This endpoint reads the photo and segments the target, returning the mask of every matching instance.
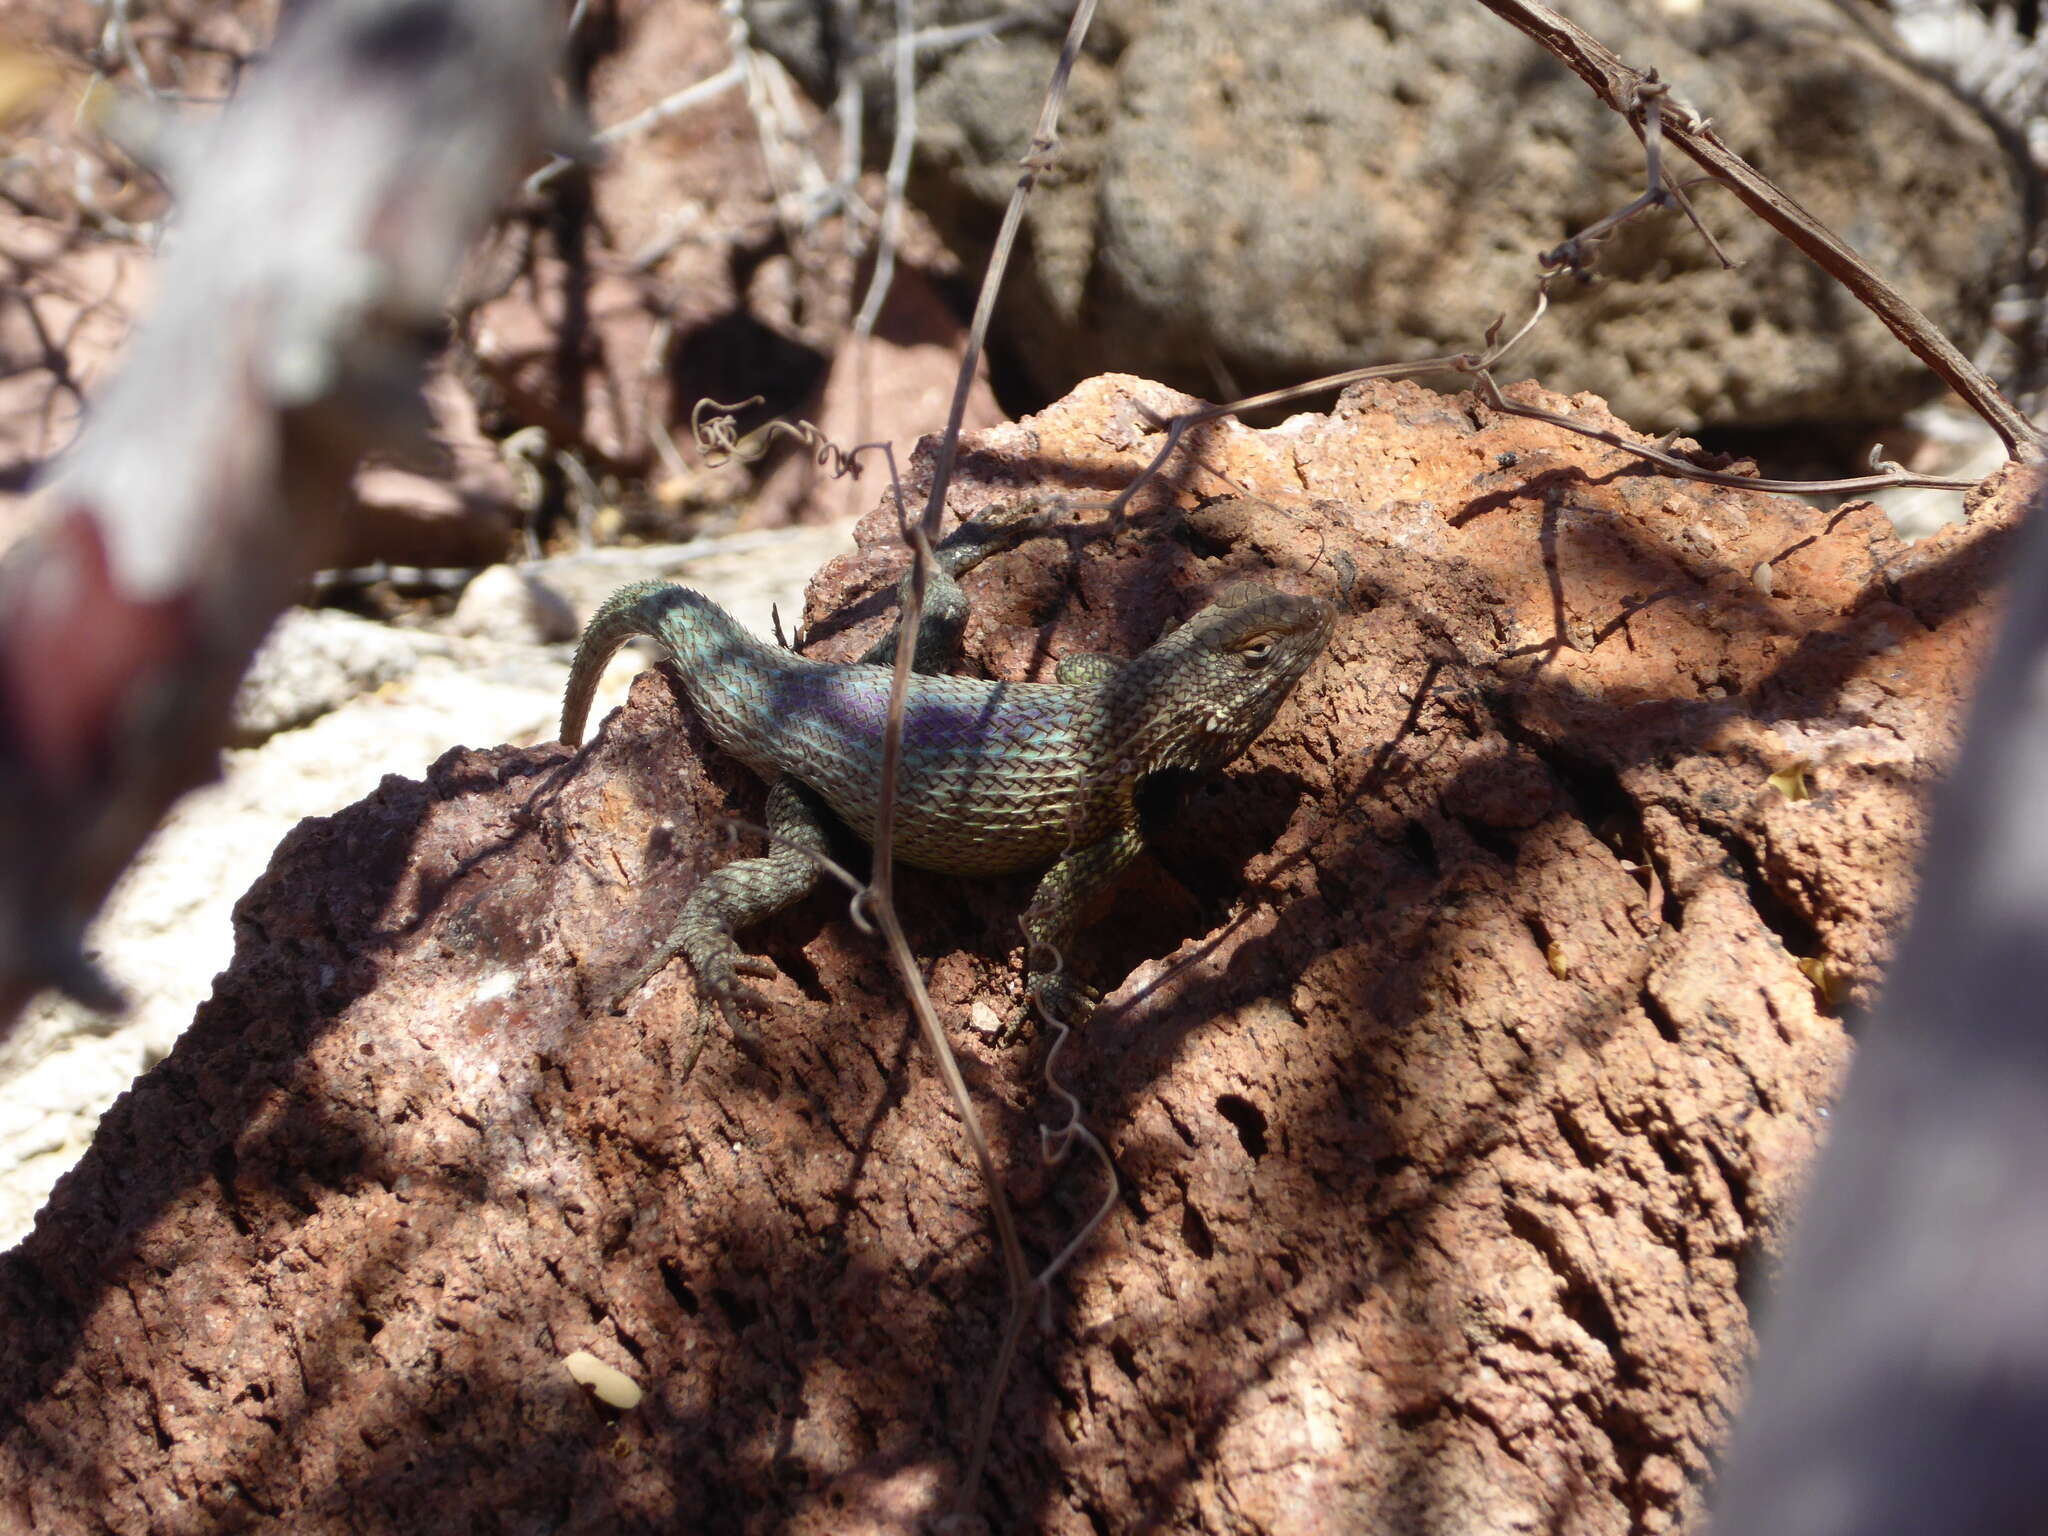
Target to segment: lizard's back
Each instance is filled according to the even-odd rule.
[[[1098,688],[914,674],[907,696],[895,831],[897,854],[913,865],[951,873],[994,874],[1046,864],[1067,848],[1097,837],[1114,812],[1114,792],[1089,769],[1095,755],[1088,750],[1101,714]],[[872,839],[881,790],[881,761],[891,670],[874,664],[823,664],[763,645],[709,679],[686,674],[685,688],[718,745],[762,773],[786,772],[811,787],[861,836]]]
[[[994,682],[924,673],[908,679],[894,823],[896,851],[905,861],[943,872],[987,875],[1051,863],[1022,919],[1033,961],[1026,989],[1054,1018],[1086,1013],[1086,997],[1065,976],[1061,957],[1091,896],[1128,864],[1141,844],[1135,797],[1140,781],[1161,770],[1213,771],[1235,758],[1262,730],[1330,636],[1335,610],[1319,599],[1235,586],[1127,663],[1093,655],[1067,658],[1058,684]],[[627,992],[680,951],[737,1028],[739,955],[732,933],[801,899],[818,881],[809,854],[823,848],[823,828],[803,784],[863,837],[876,830],[892,671],[878,664],[823,664],[756,639],[714,603],[687,589],[649,581],[613,594],[593,618],[574,659],[564,702],[562,740],[579,743],[598,675],[627,638],[647,633],[668,647],[694,711],[718,746],[773,781],[768,803],[774,847],[712,873],[693,890],[669,935]]]

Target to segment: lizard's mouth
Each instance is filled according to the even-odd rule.
[[[1274,593],[1272,601],[1281,610],[1265,633],[1276,648],[1296,650],[1300,663],[1292,670],[1296,676],[1323,650],[1333,632],[1336,615],[1335,605],[1316,597]]]

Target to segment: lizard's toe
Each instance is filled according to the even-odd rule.
[[[766,962],[743,953],[728,935],[720,933],[703,938],[693,938],[684,946],[692,969],[703,990],[717,997],[730,996],[742,990],[738,977],[743,974],[759,976]]]
[[[1012,1025],[999,1036],[999,1043],[1009,1043],[1026,1033],[1036,1012],[1069,1028],[1079,1028],[1088,1021],[1101,997],[1100,990],[1079,983],[1061,973],[1034,972],[1027,979],[1026,1006]]]
[[[622,1013],[629,998],[666,965],[673,954],[662,954],[637,968],[618,988],[613,995],[609,1005],[610,1012]]]
[[[746,1010],[761,1012],[770,1008],[769,1001],[752,988],[736,985],[728,991],[712,994],[711,1000],[717,1008],[732,1036],[750,1054],[756,1054],[757,1038],[745,1015]]]
[[[732,1034],[740,1041],[750,1043],[753,1039],[752,1030],[745,1020],[743,1010],[765,1014],[773,1005],[757,990],[739,981],[739,976],[773,976],[777,972],[767,961],[740,953],[735,947],[727,946],[730,952],[712,955],[696,970],[701,993],[718,1008]]]
[[[703,993],[716,1003],[737,1034],[745,1031],[738,1021],[740,1005],[763,1011],[770,1006],[767,1000],[739,980],[742,975],[766,979],[779,974],[773,964],[764,958],[747,955],[727,936],[717,934],[707,941],[675,942],[663,945],[657,954],[637,969],[618,990],[611,1005],[613,1012],[621,1012],[628,999],[667,965],[677,952],[685,952]]]
[[[743,1016],[742,1005],[764,1007],[767,1002],[750,988],[736,987],[726,993],[707,992],[706,1000],[697,1011],[697,1026],[692,1041],[677,1073],[678,1087],[690,1077],[714,1030],[713,1013],[722,1019],[728,1032],[743,1053],[758,1063],[761,1059],[758,1038]]]
[[[766,998],[740,980],[740,976],[771,977],[778,973],[768,960],[743,953],[727,935],[716,935],[711,941],[698,945],[690,959],[702,995],[717,1008],[736,1037],[752,1038],[741,1009],[764,1012],[772,1006]]]

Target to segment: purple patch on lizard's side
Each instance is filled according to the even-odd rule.
[[[918,679],[909,700],[904,731],[907,747],[918,752],[985,752],[993,742],[1032,743],[1071,727],[1072,703],[1067,691],[1029,684],[968,684],[955,688],[942,679]],[[797,705],[816,725],[840,741],[879,742],[885,728],[888,700],[887,673],[822,670],[805,675],[804,699]]]

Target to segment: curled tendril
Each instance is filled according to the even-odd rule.
[[[736,413],[763,403],[764,397],[758,394],[743,401],[729,404],[701,398],[691,412],[691,429],[697,448],[708,468],[718,468],[730,462],[753,463],[764,456],[775,437],[786,437],[804,445],[817,464],[828,469],[831,478],[858,478],[862,467],[858,456],[880,444],[862,444],[849,451],[832,442],[814,423],[775,418],[741,437],[737,430]]]

